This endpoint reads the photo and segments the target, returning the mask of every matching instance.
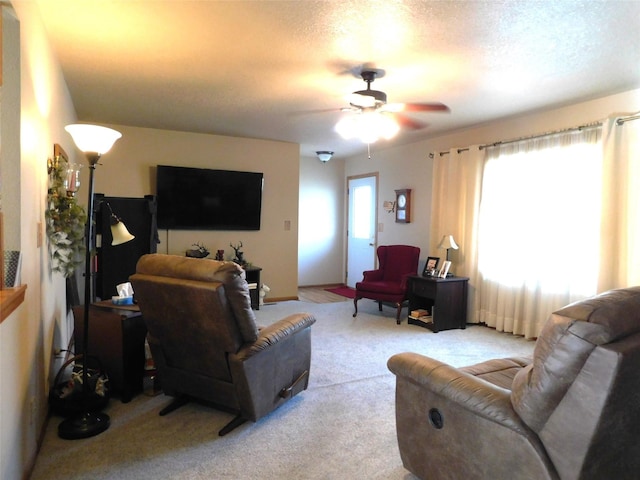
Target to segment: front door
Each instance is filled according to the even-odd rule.
[[[348,209],[347,264],[346,285],[355,288],[356,282],[362,281],[363,271],[375,269],[375,248],[377,241],[376,235],[377,215],[377,174],[367,174],[366,176],[348,177]]]

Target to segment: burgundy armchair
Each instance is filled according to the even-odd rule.
[[[382,302],[389,302],[395,304],[397,308],[396,321],[400,325],[400,315],[403,303],[407,297],[407,280],[408,276],[417,274],[420,251],[420,248],[406,245],[390,245],[378,247],[377,252],[379,263],[379,268],[375,270],[363,271],[363,281],[356,283],[356,293],[354,299],[354,318],[358,314],[357,303],[359,299],[366,298],[378,301],[379,308],[382,312]]]

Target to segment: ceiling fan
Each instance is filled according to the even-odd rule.
[[[381,78],[386,74],[383,69],[372,68],[367,66],[358,72],[352,70],[353,76],[360,76],[367,85],[366,89],[356,91],[348,96],[349,106],[341,109],[343,111],[352,111],[358,113],[372,112],[387,113],[393,116],[400,126],[406,127],[412,129],[418,129],[425,128],[427,124],[413,119],[403,114],[403,112],[450,112],[449,107],[441,103],[387,103],[387,97],[386,93],[381,91],[372,89],[370,84],[377,78]]]

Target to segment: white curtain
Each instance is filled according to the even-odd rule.
[[[463,149],[451,149],[446,155],[434,151],[432,214],[430,232],[430,256],[439,256],[444,262],[446,251],[436,249],[443,235],[452,235],[460,249],[448,251],[452,264],[450,272],[456,275],[469,277],[468,306],[468,322],[477,323],[474,313],[475,308],[477,277],[477,241],[480,199],[485,152],[478,145]]]
[[[599,127],[591,127],[489,148],[483,176],[483,185],[479,224],[478,261],[478,316],[481,321],[501,331],[512,332],[529,338],[536,337],[551,312],[569,303],[595,294],[597,286],[600,216],[600,186],[602,158]]]
[[[640,119],[617,124],[617,118],[609,118],[605,123],[603,129],[603,153],[602,199],[603,211],[601,230],[601,248],[600,253],[598,291],[605,291],[613,288],[640,285]]]
[[[610,118],[600,127],[591,127],[483,149],[476,146],[463,150],[453,149],[447,154],[434,153],[434,175],[430,255],[445,256],[436,248],[443,235],[452,234],[461,249],[450,251],[453,273],[470,278],[468,322],[484,322],[497,329],[531,338],[536,337],[551,312],[569,303],[606,290],[640,284],[640,119],[617,124],[617,118]]]

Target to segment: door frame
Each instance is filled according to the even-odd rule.
[[[351,215],[351,206],[349,186],[351,180],[356,180],[362,178],[373,177],[375,180],[375,197],[372,201],[373,205],[372,206],[374,213],[374,236],[373,255],[372,264],[375,269],[377,265],[377,258],[376,254],[378,242],[378,207],[377,209],[379,194],[379,171],[347,176],[346,181],[346,204],[345,208],[346,212],[345,217],[345,242],[344,273],[344,284],[347,285],[348,276],[349,254],[349,230]]]

